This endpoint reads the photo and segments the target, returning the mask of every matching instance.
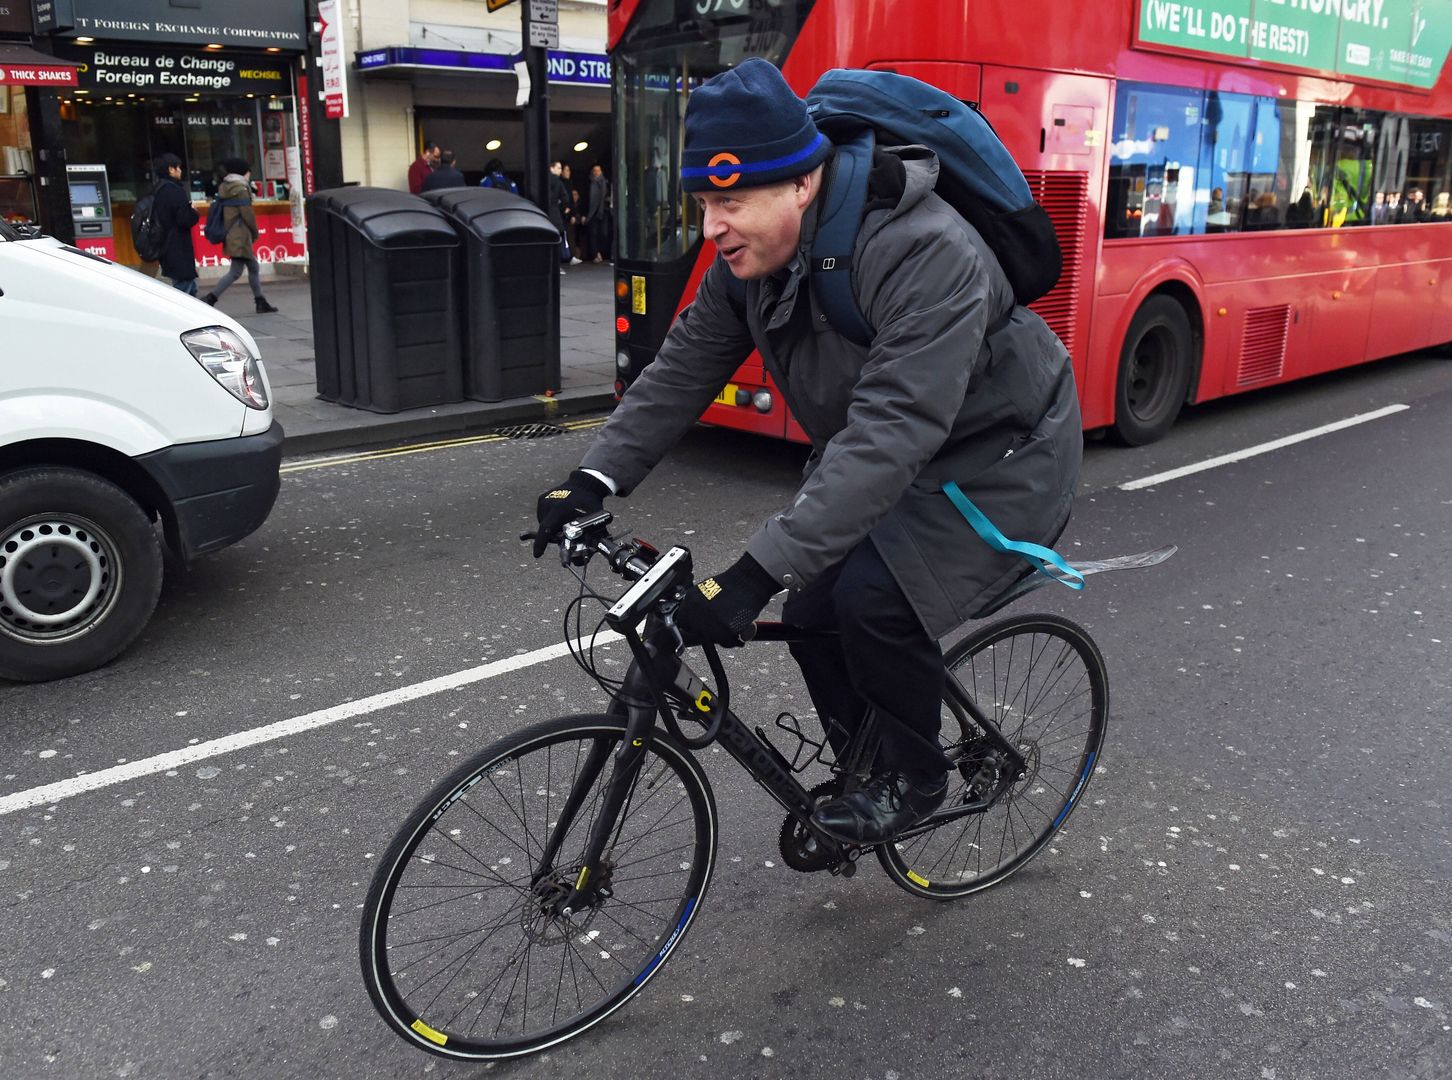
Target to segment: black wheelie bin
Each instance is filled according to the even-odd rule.
[[[464,392],[469,399],[491,401],[535,395],[560,389],[560,235],[547,216],[529,201],[507,192],[483,187],[435,190],[422,196],[451,221],[462,241],[463,266],[457,302],[462,315]]]
[[[306,202],[318,394],[325,400],[382,413],[462,401],[463,387],[458,279],[462,269],[462,246],[453,225],[434,207],[415,195],[384,188],[346,187],[315,192]]]

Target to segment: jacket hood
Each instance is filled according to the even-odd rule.
[[[246,182],[239,174],[228,174],[223,180],[218,190],[218,196],[222,198],[236,198],[250,195],[250,188]]]
[[[893,184],[883,186],[891,193],[887,199],[882,198],[883,191],[874,189],[871,175],[869,179],[868,205],[861,234],[863,242],[881,228],[925,200],[934,190],[939,174],[939,162],[935,152],[919,144],[895,147],[879,148],[880,157],[894,160],[901,167]],[[882,164],[891,167],[892,161],[884,162],[875,157],[873,175],[877,174]],[[886,209],[886,213],[878,215],[871,212],[880,209]]]

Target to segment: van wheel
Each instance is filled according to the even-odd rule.
[[[1192,330],[1183,307],[1168,295],[1155,295],[1146,300],[1134,317],[1127,332],[1119,365],[1115,409],[1114,433],[1125,445],[1136,446],[1157,441],[1165,435],[1173,424],[1187,397],[1194,363]]]
[[[144,628],[157,603],[162,577],[162,553],[155,529],[142,508],[120,488],[90,473],[64,468],[39,468],[20,471],[0,480],[0,678],[33,683],[78,674],[103,665],[124,650]]]

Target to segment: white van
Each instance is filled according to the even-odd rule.
[[[94,669],[118,655],[141,632],[156,605],[164,567],[156,524],[170,549],[184,560],[240,540],[263,524],[278,494],[282,431],[272,418],[269,387],[254,340],[239,323],[164,283],[48,238],[27,239],[0,220],[0,679],[44,681]]]

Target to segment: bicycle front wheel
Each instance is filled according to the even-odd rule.
[[[470,1061],[505,1058],[543,1050],[590,1028],[638,993],[679,944],[698,910],[713,870],[718,824],[712,791],[696,760],[667,734],[656,730],[602,858],[590,871],[579,910],[563,910],[563,900],[581,879],[583,852],[625,734],[622,720],[592,714],[542,722],[492,745],[443,781],[410,816],[381,860],[364,905],[359,947],[364,980],[376,1008],[394,1030],[422,1050]],[[557,829],[563,829],[556,857],[544,866],[544,853]]]
[[[991,753],[991,743],[967,714],[945,702],[954,719],[944,722],[945,749],[953,765],[945,807],[965,803],[1008,785],[989,810],[954,820],[920,836],[878,848],[879,860],[892,880],[909,891],[937,899],[955,899],[996,884],[1021,868],[1047,845],[1082,797],[1103,743],[1108,713],[1107,675],[1102,655],[1086,629],[1053,614],[1014,616],[981,628],[948,651],[945,661],[948,670],[978,707],[1025,758],[1024,776],[1010,781]]]

